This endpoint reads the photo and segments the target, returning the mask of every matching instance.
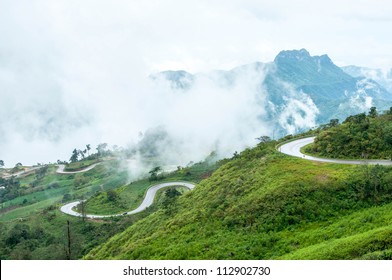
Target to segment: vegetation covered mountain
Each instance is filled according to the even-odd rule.
[[[368,115],[364,113],[348,117],[340,126],[337,121],[331,121],[330,128],[322,131],[317,136],[314,143],[304,150],[310,153],[325,157],[341,158],[370,159],[392,159],[392,108],[385,113],[379,115],[376,108],[372,107]]]
[[[192,192],[188,192],[174,200],[169,208],[159,210],[139,221],[88,253],[84,259],[392,259],[392,169],[381,166],[356,166],[319,163],[291,157],[281,154],[275,150],[276,142],[269,142],[235,155],[232,159],[215,171],[212,176],[200,182]]]
[[[245,73],[258,83],[256,93],[260,96],[266,95],[266,99],[261,105],[268,113],[263,117],[275,127],[276,133],[282,136],[311,128],[303,124],[303,119],[311,118],[318,124],[326,123],[331,119],[338,119],[342,121],[350,115],[368,111],[371,106],[375,106],[382,111],[392,106],[392,93],[375,81],[368,77],[360,76],[351,76],[333,63],[327,55],[311,56],[306,49],[300,50],[282,51],[276,57],[273,62],[267,63],[258,62],[251,64],[237,67],[228,71],[213,71],[209,73],[201,73],[193,75],[184,71],[166,71],[153,75],[154,79],[162,78],[168,81],[173,89],[189,91],[200,79],[208,79],[218,86],[229,88],[241,83],[241,77]]]

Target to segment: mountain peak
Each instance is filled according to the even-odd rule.
[[[330,84],[341,84],[346,82],[350,84],[350,85],[355,84],[355,79],[347,74],[341,69],[333,63],[329,56],[325,54],[320,56],[311,56],[306,49],[299,50],[281,51],[276,57],[274,61],[275,67],[276,65],[274,74],[284,80],[296,85],[303,90],[310,91],[314,90],[314,88],[310,89],[309,87],[313,87],[317,85],[325,84],[327,80]]]
[[[278,62],[282,60],[299,60],[299,61],[311,58],[310,54],[305,48],[298,50],[285,50],[280,52],[276,57],[274,61],[274,62]]]
[[[304,49],[296,50],[285,50],[280,52],[276,57],[274,61],[274,62],[278,64],[283,63],[294,63],[292,62],[299,63],[304,62],[313,63],[317,63],[320,67],[320,65],[323,66],[332,65],[333,63],[329,56],[325,54],[320,56],[311,56],[309,52],[306,49],[302,48]]]

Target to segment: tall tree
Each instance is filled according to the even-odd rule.
[[[268,136],[261,136],[255,139],[257,140],[261,143],[267,143],[272,141],[272,139]]]
[[[91,149],[91,145],[89,144],[87,144],[86,147],[88,155],[89,157],[89,152]]]
[[[158,166],[149,171],[150,176],[149,181],[154,181],[158,180],[158,173],[162,170],[161,167]]]
[[[83,160],[85,157],[85,152],[81,150],[78,150],[79,155],[83,156],[82,157]]]
[[[375,118],[376,116],[377,118],[378,113],[376,107],[371,107],[369,113],[369,117]]]
[[[104,156],[106,152],[106,149],[108,145],[107,143],[102,143],[98,145],[96,149],[97,149],[98,155],[100,157]]]
[[[339,125],[339,119],[331,119],[329,123],[330,128],[331,127],[335,127]]]
[[[83,196],[80,202],[80,208],[79,208],[81,213],[82,221],[84,222],[86,218],[86,202]]]
[[[72,153],[72,157],[71,155],[70,160],[71,163],[79,161],[78,160],[79,151],[75,148]]]
[[[0,168],[4,167],[4,161],[2,160],[0,160]]]

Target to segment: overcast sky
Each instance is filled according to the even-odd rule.
[[[101,0],[0,0],[0,158],[13,165],[17,157],[30,163],[52,159],[57,152],[65,160],[66,152],[59,152],[59,145],[68,150],[83,143],[107,141],[124,143],[135,135],[160,119],[160,115],[146,117],[143,112],[157,112],[162,105],[142,105],[157,99],[156,92],[152,93],[145,81],[148,75],[157,71],[182,69],[193,73],[215,69],[229,69],[239,65],[256,61],[269,62],[282,50],[306,48],[312,55],[328,54],[338,66],[355,65],[387,69],[392,67],[392,5],[390,1],[348,0],[315,1],[307,0],[292,1],[238,0],[225,1],[143,0],[138,1],[126,0],[105,1]]]

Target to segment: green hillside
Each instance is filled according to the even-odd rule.
[[[55,165],[44,165],[24,176],[2,179],[0,219],[0,259],[7,259],[256,259],[392,259],[392,168],[383,166],[329,164],[309,161],[284,155],[276,151],[277,141],[269,141],[269,137],[260,137],[262,143],[239,154],[235,152],[232,158],[215,162],[215,153],[211,154],[205,161],[178,168],[172,173],[158,173],[159,166],[146,173],[144,179],[128,183],[128,175],[125,162],[111,158],[104,159],[101,164],[86,172],[75,174],[57,174]],[[391,112],[379,115],[374,107],[369,114],[361,114],[350,117],[341,125],[335,120],[322,127],[297,136],[313,135],[318,132],[318,141],[310,150],[324,141],[330,141],[334,150],[326,150],[324,156],[343,155],[347,157],[353,157],[364,149],[375,157],[388,157],[390,152],[388,144]],[[89,214],[113,214],[134,209],[140,204],[149,186],[166,181],[187,181],[197,183],[195,190],[167,189],[159,192],[152,207],[136,215],[115,217],[97,220],[89,220],[66,215],[59,210],[60,206],[68,202],[79,199],[87,199],[84,210]],[[67,167],[77,169],[94,162],[85,160],[72,163]],[[68,230],[72,245],[68,246]],[[280,141],[294,138],[288,135]]]
[[[86,254],[85,259],[359,259],[390,259],[392,255],[392,172],[390,168],[379,166],[354,166],[318,163],[290,157],[275,151],[275,142],[270,142],[244,151],[222,166],[207,179],[200,182],[192,192],[188,192],[177,198],[169,208],[163,208],[136,223]]]
[[[378,113],[376,107],[372,107],[370,111],[367,115],[364,113],[348,117],[340,126],[336,120],[332,120],[328,127],[317,136],[314,143],[305,149],[306,152],[324,157],[341,158],[351,158],[358,159],[362,158],[377,159],[392,159],[392,108],[383,114]]]
[[[99,220],[88,220],[77,217],[66,215],[59,210],[61,206],[69,202],[82,199],[87,199],[85,211],[92,214],[112,214],[136,208],[141,202],[145,193],[149,186],[167,181],[191,181],[196,183],[209,176],[223,161],[212,163],[213,153],[204,161],[185,167],[179,167],[176,171],[169,174],[161,173],[152,178],[135,181],[128,183],[128,173],[126,168],[126,163],[120,160],[110,159],[103,160],[101,164],[88,171],[77,174],[56,174],[57,167],[52,165],[44,165],[32,172],[23,176],[6,179],[0,178],[0,185],[6,187],[0,189],[0,228],[1,232],[0,241],[0,259],[80,259],[93,248],[102,243],[115,234],[121,232],[140,219],[149,215],[162,206],[170,208],[171,197],[167,197],[166,190],[160,191],[157,196],[156,203],[144,211],[135,215],[108,218]],[[69,169],[77,169],[95,162],[86,160],[76,162],[68,165]],[[175,196],[183,192],[182,188],[178,188],[170,194]],[[70,254],[68,250],[68,230],[70,235]]]

